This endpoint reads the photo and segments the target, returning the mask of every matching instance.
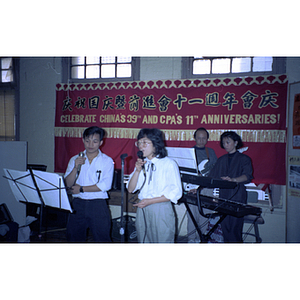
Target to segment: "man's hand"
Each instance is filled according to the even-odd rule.
[[[70,190],[72,194],[79,194],[80,192],[80,185],[76,184],[77,185],[72,186]]]

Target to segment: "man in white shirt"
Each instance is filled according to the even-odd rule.
[[[93,126],[86,129],[83,134],[83,143],[85,147],[83,154],[73,156],[70,160],[65,175],[65,181],[68,188],[69,186],[73,197],[72,206],[74,212],[70,214],[67,226],[67,240],[71,242],[85,242],[88,227],[92,233],[94,242],[111,242],[110,233],[111,222],[109,209],[106,200],[109,197],[107,191],[111,189],[114,170],[114,164],[112,158],[101,152],[99,149],[103,142],[103,138],[105,133],[103,129],[96,126]]]

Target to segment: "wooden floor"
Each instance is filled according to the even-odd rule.
[[[42,227],[40,235],[37,225],[34,229],[34,226],[32,232],[30,239],[31,243],[67,243],[66,230],[66,224],[62,227],[54,227],[52,222],[52,226]],[[124,221],[125,231],[124,242],[129,243],[137,243],[134,220],[131,216],[128,217],[124,216]],[[111,234],[112,243],[121,243],[121,237],[119,233],[120,227],[120,218],[112,219]],[[87,236],[86,243],[93,243],[93,238],[90,230],[87,230]]]
[[[66,229],[69,212],[52,208],[45,208],[43,212],[43,220],[41,229],[38,221],[30,227],[32,232],[30,239],[31,243],[67,243],[66,233]],[[135,228],[135,218],[130,216],[126,216],[126,213],[136,212],[136,208],[132,206],[136,196],[129,195],[126,192],[123,196],[123,201],[122,199],[121,190],[113,190],[109,192],[110,197],[109,202],[110,205],[114,205],[121,206],[122,200],[123,202],[125,230],[124,243],[137,243]],[[120,217],[118,218],[112,219],[112,226],[111,235],[112,243],[118,243],[122,242],[119,232],[120,228]],[[88,229],[86,243],[93,243],[92,235]],[[187,243],[187,238],[183,237],[177,237],[177,243]]]
[[[69,212],[63,210],[59,210],[54,208],[47,207],[43,209],[42,225],[40,229],[39,220],[31,225],[31,231],[32,233],[30,239],[31,243],[37,243],[41,242],[46,243],[67,243],[66,233],[66,229]],[[134,197],[128,197],[128,193],[124,193],[123,198],[120,190],[111,190],[109,193],[109,204],[112,205],[121,206],[123,200],[123,204],[124,216],[128,212],[135,212],[135,209],[132,205],[135,200]],[[118,227],[120,220],[112,219],[112,230],[111,234],[112,242],[120,242],[121,239],[118,233],[119,229]],[[133,230],[132,227],[132,220],[127,220],[126,218],[128,229],[129,234],[131,234]],[[87,242],[92,242],[92,236],[89,230],[87,233]],[[125,241],[131,242],[135,242],[133,237],[126,237]]]

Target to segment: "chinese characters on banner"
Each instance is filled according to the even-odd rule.
[[[56,84],[55,150],[55,172],[64,173],[70,157],[83,150],[82,135],[85,128],[96,125],[105,129],[107,134],[101,150],[113,158],[115,162],[115,169],[121,169],[121,162],[120,155],[124,153],[128,154],[125,164],[125,175],[133,171],[137,150],[134,144],[138,133],[141,128],[151,128],[155,127],[161,129],[165,135],[166,147],[192,147],[195,143],[193,137],[194,131],[200,127],[204,127],[211,133],[208,146],[214,149],[218,157],[227,153],[220,146],[219,142],[220,136],[224,131],[233,130],[240,134],[244,143],[249,149],[244,153],[251,157],[254,168],[254,183],[285,184],[286,105],[287,99],[287,79],[286,75],[252,77],[186,80],[169,80],[103,83]]]

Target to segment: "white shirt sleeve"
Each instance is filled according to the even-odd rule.
[[[161,159],[157,158],[153,158],[150,162],[149,160],[145,165],[146,179],[142,171],[140,172],[136,188],[135,188],[134,192],[141,189],[139,195],[139,199],[159,197],[164,196],[172,202],[176,204],[178,200],[182,197],[182,184],[180,175],[178,167],[175,161],[167,157]],[[151,163],[155,164],[152,169],[152,178],[150,181],[151,167]],[[131,178],[134,172],[130,174],[129,179]],[[126,186],[128,187],[129,180]]]
[[[97,192],[88,192],[76,194],[72,195],[75,197],[79,197],[83,199],[107,199],[108,195],[107,191],[111,189],[113,179],[114,169],[114,162],[110,157],[103,153],[99,150],[98,156],[94,159],[90,165],[87,158],[82,166],[78,177],[75,183],[81,186],[90,186],[96,184],[101,191]],[[64,176],[66,177],[71,172],[74,167],[74,162],[77,156],[76,155],[70,159],[66,172]]]

